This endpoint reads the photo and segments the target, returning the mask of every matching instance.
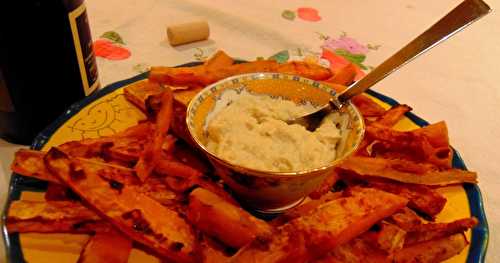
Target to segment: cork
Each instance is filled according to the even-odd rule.
[[[172,46],[175,46],[188,43],[204,40],[208,39],[209,35],[209,27],[207,21],[197,21],[193,22],[168,26],[167,29],[167,34],[169,42]]]

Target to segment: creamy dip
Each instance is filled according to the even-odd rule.
[[[228,106],[215,113],[213,117],[208,120],[207,127],[208,138],[206,146],[210,152],[225,160],[237,165],[260,170],[280,172],[291,172],[317,168],[330,164],[336,157],[336,148],[341,136],[340,132],[331,116],[327,116],[321,125],[313,132],[308,131],[302,126],[297,124],[289,125],[284,121],[300,116],[311,110],[311,106],[307,107],[298,105],[291,101],[280,99],[273,99],[264,95],[255,95],[244,93]]]

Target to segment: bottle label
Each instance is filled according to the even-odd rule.
[[[69,19],[74,42],[77,57],[84,90],[86,96],[90,94],[99,87],[100,83],[99,84],[96,62],[93,50],[91,34],[85,5],[81,3],[81,5],[69,13]]]

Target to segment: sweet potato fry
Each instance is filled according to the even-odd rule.
[[[259,72],[277,72],[289,74],[298,75],[315,80],[324,80],[331,77],[331,71],[318,65],[295,61],[283,64],[279,64],[273,60],[260,60],[251,62],[231,65],[217,68],[201,66],[182,68],[156,67],[152,67],[148,78],[152,81],[175,86],[185,86],[196,87],[208,85],[225,78],[236,75],[241,74]]]
[[[227,202],[215,194],[202,188],[196,188],[189,196],[189,204],[187,212],[187,219],[197,228],[206,234],[214,237],[221,241],[228,246],[235,248],[239,248],[249,243],[257,236],[270,234],[272,229],[266,222],[254,217],[244,210],[239,207]]]
[[[197,257],[195,248],[197,244],[191,228],[176,212],[164,206],[138,191],[134,186],[129,186],[119,182],[103,179],[100,174],[108,172],[106,168],[97,169],[86,162],[71,157],[56,148],[52,148],[45,157],[45,163],[49,171],[55,175],[66,184],[104,218],[111,223],[130,238],[150,248],[159,255],[175,261],[184,262],[195,262]]]
[[[188,165],[202,173],[205,174],[211,171],[212,169],[211,165],[207,158],[202,154],[198,152],[195,148],[189,146],[186,142],[178,141],[175,146],[173,150],[172,154],[174,158],[187,165]]]
[[[181,162],[173,160],[161,159],[159,159],[157,164],[154,170],[158,173],[169,176],[175,176],[185,178],[198,178],[202,176],[201,172]]]
[[[11,165],[11,170],[15,173],[25,176],[32,177],[45,181],[60,183],[58,179],[51,175],[49,171],[45,167],[43,160],[45,154],[44,152],[24,149],[19,149],[15,154],[14,160]]]
[[[368,117],[377,117],[383,115],[385,111],[381,106],[368,97],[364,95],[357,95],[351,99],[352,102],[358,109],[365,118]]]
[[[164,178],[159,176],[153,175],[148,177],[145,182],[140,185],[137,189],[139,192],[143,193],[163,205],[168,207],[177,208],[180,204],[179,198],[182,197],[170,189],[165,182]]]
[[[294,61],[282,64],[279,64],[276,69],[277,72],[282,73],[295,75],[299,75],[303,77],[315,80],[325,80],[331,78],[332,74],[330,70],[317,64],[315,64],[299,61]]]
[[[390,179],[396,181],[405,183],[429,185],[433,186],[446,185],[465,183],[477,183],[477,173],[458,169],[437,170],[431,165],[424,164],[403,160],[394,160],[355,156],[353,156],[348,158],[339,165],[339,168],[348,171],[353,172],[358,175],[368,177],[366,178],[374,177]]]
[[[409,231],[423,223],[422,218],[419,217],[414,211],[407,207],[405,207],[389,217],[387,220],[394,223],[395,224],[406,231]]]
[[[478,221],[477,219],[472,217],[473,218],[467,218],[461,219],[448,223],[431,223],[414,226],[408,234],[405,240],[405,246],[409,246],[418,243],[428,241],[434,239],[441,238],[458,233],[461,233],[477,225]]]
[[[362,238],[379,249],[386,252],[390,254],[397,250],[401,249],[405,243],[406,231],[395,225],[385,221],[382,221],[376,225],[376,230],[372,230],[368,231],[361,235],[361,239]]]
[[[79,202],[65,201],[51,201],[47,202],[41,201],[28,201],[18,200],[12,202],[9,208],[6,223],[9,233],[13,233],[17,232],[22,233],[34,232],[39,233],[92,233],[109,229],[111,226],[100,218],[96,213],[84,206]]]
[[[392,214],[406,205],[407,200],[392,194],[373,189],[366,189],[356,188],[351,190],[352,196],[336,199],[320,206],[310,213],[302,217],[298,218],[279,228],[280,232],[267,239],[258,238],[243,248],[233,257],[231,262],[307,262],[322,257],[337,246],[344,244],[367,230],[375,223]]]
[[[46,201],[80,201],[79,197],[75,194],[69,188],[62,184],[58,183],[49,182],[44,197]]]
[[[439,122],[411,131],[415,134],[420,135],[421,135],[427,138],[430,143],[433,147],[437,148],[445,146],[448,146],[449,144],[448,132],[446,124],[443,120]]]
[[[202,262],[205,263],[219,263],[228,262],[230,258],[223,250],[224,248],[219,244],[209,238],[203,235],[203,239],[201,243],[201,247],[203,258]]]
[[[127,263],[132,247],[132,240],[113,230],[109,230],[111,231],[97,233],[91,237],[81,252],[78,263]]]
[[[409,106],[404,104],[400,104],[393,106],[375,121],[376,124],[379,125],[386,127],[391,127],[395,125],[403,117],[405,113],[409,112],[413,109]]]
[[[205,69],[212,70],[217,70],[231,65],[234,64],[234,60],[222,50],[219,50],[207,60],[204,63],[204,65]]]
[[[93,158],[104,160],[108,162],[116,163],[127,166],[131,163],[135,163],[139,158],[139,156],[143,149],[153,130],[153,125],[148,122],[142,122],[112,136],[97,138],[99,139],[87,139],[79,141],[71,141],[58,146],[62,150],[74,157]]]
[[[324,81],[326,82],[334,84],[338,84],[342,85],[347,86],[351,85],[354,82],[356,74],[357,74],[356,67],[353,63],[349,63],[349,64],[343,67],[339,70],[335,72],[334,72],[333,76],[326,80]]]
[[[165,90],[162,96],[162,103],[161,108],[156,116],[156,120],[153,139],[148,142],[143,151],[139,160],[135,166],[135,169],[138,177],[143,181],[149,176],[155,167],[158,160],[162,154],[162,147],[168,132],[172,118],[173,104],[173,95],[171,89],[165,89]]]
[[[237,64],[225,67],[213,69],[214,68],[207,68],[203,65],[192,67],[180,67],[176,68],[162,67],[152,67],[148,78],[152,81],[174,86],[183,86],[196,87],[205,86],[230,76],[246,73],[259,72],[268,72],[275,71],[278,64],[274,61],[264,60],[266,61],[256,61],[247,63]]]
[[[168,85],[177,86],[204,86],[209,83],[204,83],[204,78],[201,76],[206,73],[203,64],[199,66],[191,67],[175,67],[177,68],[159,66],[155,67],[151,67],[149,75],[149,79],[151,82],[155,82]]]
[[[379,156],[391,159],[405,159],[420,162],[427,162],[443,168],[451,168],[451,151],[448,145],[435,148],[429,141],[429,140],[424,133],[417,133],[413,131],[405,132],[398,131],[378,125],[368,125],[366,128],[366,135],[367,139],[374,141],[370,147],[370,156]]]
[[[321,198],[321,196],[331,191],[333,186],[337,181],[338,180],[338,176],[336,172],[332,172],[332,174],[328,175],[323,181],[319,187],[311,193],[308,195],[313,199],[317,199]]]
[[[460,253],[468,244],[463,232],[442,238],[415,244],[411,246],[403,248],[402,250],[396,251],[390,262],[401,263],[429,263],[440,262]]]
[[[361,238],[356,238],[348,243],[335,247],[329,254],[315,262],[320,263],[342,263],[346,262],[353,263],[385,263],[390,262],[387,257],[387,253],[381,250],[376,248],[369,243],[370,242]]]
[[[164,181],[168,185],[170,189],[178,193],[182,193],[187,191],[193,188],[201,182],[203,174],[197,170],[193,168],[178,161],[164,159],[160,159],[157,164],[155,168],[155,172],[160,175],[165,175]]]
[[[163,92],[164,88],[159,84],[155,82],[150,81],[146,79],[146,80],[136,82],[132,84],[125,87],[124,92],[125,98],[144,112],[146,112],[146,108],[145,101],[149,96],[159,94]]]
[[[205,176],[199,171],[187,165],[175,160],[160,159],[157,164],[155,171],[157,174],[165,176],[165,182],[169,187],[172,190],[178,193],[183,193],[197,186],[202,187],[216,194],[228,202],[233,204],[237,204],[233,197],[220,186],[209,178]]]
[[[196,146],[196,144],[190,135],[186,124],[186,114],[187,106],[182,102],[177,101],[179,100],[175,100],[173,106],[174,107],[173,112],[174,112],[172,122],[172,133],[176,135],[178,137],[182,139],[190,145],[194,147]]]
[[[48,171],[44,162],[45,152],[30,150],[21,150],[16,153],[16,157],[12,165],[16,167],[15,169],[24,175],[29,177],[33,177],[56,184],[63,185],[64,183],[58,178]],[[97,167],[108,167],[110,172],[100,175],[110,180],[117,180],[127,184],[133,185],[139,183],[138,179],[132,169],[118,165],[94,161],[93,160],[76,157],[81,160],[89,163],[97,165]],[[37,171],[33,172],[29,169],[34,169],[36,167]],[[25,155],[30,157],[27,160]]]
[[[389,151],[405,156],[406,155],[410,156],[410,158],[413,158],[418,161],[425,161],[428,155],[433,151],[433,147],[425,137],[411,132],[403,132],[394,130],[390,128],[383,127],[372,125],[368,125],[366,128],[366,132],[365,134],[368,139],[375,140],[386,143],[387,147],[385,149],[381,149],[382,153]]]
[[[318,199],[312,199],[304,202],[300,205],[286,211],[282,214],[276,218],[271,221],[273,226],[277,226],[282,225],[294,219],[298,218],[307,214],[315,209],[321,205],[332,200],[342,197],[342,192],[328,192],[324,194]]]
[[[370,187],[372,187],[395,194],[408,199],[409,200],[408,207],[409,207],[428,216],[432,218],[442,211],[445,205],[447,200],[443,195],[424,185],[418,185],[406,184],[394,182],[390,182],[377,180],[378,181],[370,180],[368,183]]]

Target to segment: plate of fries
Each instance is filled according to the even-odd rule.
[[[234,75],[256,72],[277,72],[297,75],[323,82],[339,92],[353,82],[355,74],[349,66],[334,72],[315,64],[297,61],[280,64],[272,60],[248,62],[236,61],[220,50],[204,63],[190,63],[177,67],[153,67],[150,72],[110,85],[74,105],[35,139],[30,150],[19,150],[11,166],[13,171],[8,202],[3,217],[3,232],[9,262],[311,262],[483,262],[488,242],[488,228],[475,172],[468,171],[457,152],[450,145],[445,122],[430,124],[410,112],[412,108],[373,91],[357,96],[352,100],[364,116],[367,127],[363,144],[354,155],[346,160],[301,204],[277,216],[261,216],[242,207],[215,172],[207,159],[193,145],[185,124],[186,105],[204,86]]]

